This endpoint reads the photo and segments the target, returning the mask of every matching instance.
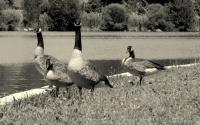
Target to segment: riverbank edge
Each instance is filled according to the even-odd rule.
[[[82,32],[82,36],[83,38],[86,37],[96,38],[100,37],[107,38],[112,37],[110,38],[116,37],[123,38],[140,37],[200,37],[200,32]],[[11,31],[7,32],[0,32],[0,37],[7,36],[31,36],[35,35],[35,32],[14,32]],[[43,32],[43,35],[46,36],[46,35],[51,36],[68,37],[72,37],[74,36],[74,32],[71,31],[67,32],[61,32],[57,31],[59,32]]]
[[[44,86],[44,87],[33,89],[21,92],[16,93],[0,98],[0,106],[3,106],[11,103],[15,101],[22,100],[38,95],[48,93],[46,92],[51,91],[54,89],[47,87],[49,86]],[[190,67],[200,65],[200,63],[192,63],[192,64],[176,65],[169,66],[165,66],[166,69],[177,68]],[[125,73],[117,74],[109,76],[107,76],[108,78],[117,77],[122,76],[120,77],[127,76],[131,76],[133,75],[127,72]],[[158,70],[154,68],[151,69],[147,69],[147,71],[146,69],[147,75],[151,75],[151,74],[156,72]]]

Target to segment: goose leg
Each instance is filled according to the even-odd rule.
[[[95,88],[94,84],[91,89],[91,95],[93,95],[94,91],[94,86]]]
[[[134,84],[133,80],[129,80],[128,82],[132,85],[134,85]]]
[[[59,91],[59,87],[56,86],[55,96],[58,97]]]
[[[80,96],[82,96],[82,87],[78,86]]]
[[[143,81],[143,76],[141,75],[140,77],[139,84],[141,87],[142,79]]]

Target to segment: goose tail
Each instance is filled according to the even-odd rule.
[[[161,70],[165,70],[166,69],[163,65],[150,61],[154,66],[156,69]]]
[[[104,80],[105,84],[105,85],[110,86],[108,87],[113,88],[113,86],[112,86],[107,78],[107,77],[104,76],[102,79],[103,82]]]

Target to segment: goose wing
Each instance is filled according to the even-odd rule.
[[[151,68],[162,69],[160,70],[165,69],[164,66],[161,65],[152,61],[148,60],[142,60],[144,61],[139,61],[138,64],[142,65],[146,68]]]
[[[54,70],[55,74],[59,77],[58,78],[57,80],[61,82],[73,83],[72,82],[72,81],[70,77],[68,76],[67,72],[67,68],[66,64],[60,61],[54,57],[50,55],[43,55],[45,56],[38,57],[37,62],[38,66],[39,64],[40,71],[42,75],[45,75],[46,69],[46,60],[49,59],[51,60],[51,62],[54,66]]]
[[[96,69],[90,62],[86,61],[85,60],[85,65],[83,67],[79,72],[80,74],[83,78],[88,79],[95,82],[99,82],[100,80],[103,76],[103,75],[96,70]]]
[[[134,59],[130,59],[126,61],[124,65],[124,66],[130,70],[142,72],[144,72],[146,68],[141,62],[142,61],[139,61]]]

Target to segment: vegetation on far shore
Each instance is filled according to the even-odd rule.
[[[47,31],[66,31],[73,30],[73,23],[75,19],[80,18],[83,26],[82,30],[87,31],[154,31],[159,32],[164,31],[168,32],[181,31],[200,31],[200,0],[133,0],[68,0],[5,0],[0,0],[0,31],[20,31],[24,30],[26,31],[33,30],[37,26],[39,21],[43,29]]]
[[[127,124],[158,125],[200,125],[200,83],[199,85],[200,77],[200,65],[184,68],[176,68],[158,72],[155,74],[145,77],[143,86],[132,86],[128,83],[129,77],[114,77],[109,79],[114,87],[113,89],[107,88],[96,88],[92,96],[89,90],[84,90],[83,92],[82,101],[79,97],[78,90],[74,87],[70,88],[69,92],[62,90],[60,95],[57,99],[48,94],[37,96],[0,107],[0,124],[3,125],[29,125],[27,124],[34,125],[46,124],[51,125],[59,124],[57,125],[88,124]],[[138,82],[136,79],[134,83]]]

